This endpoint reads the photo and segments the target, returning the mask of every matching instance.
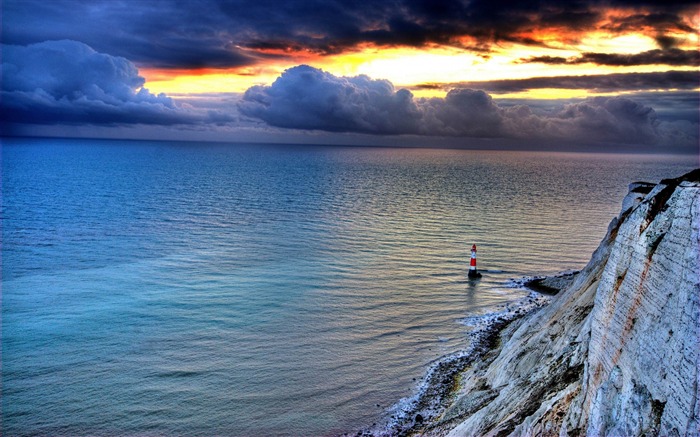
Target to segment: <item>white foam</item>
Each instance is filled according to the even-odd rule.
[[[532,291],[527,296],[510,303],[500,305],[496,311],[480,315],[466,317],[458,322],[475,329],[469,333],[470,343],[465,350],[444,356],[431,364],[412,396],[401,399],[388,409],[386,422],[369,430],[373,435],[382,436],[394,435],[397,431],[411,426],[414,419],[408,415],[420,414],[427,421],[436,415],[440,406],[436,399],[427,399],[427,406],[418,409],[418,404],[428,391],[432,377],[444,363],[452,363],[464,358],[475,356],[492,327],[498,322],[508,322],[550,302],[551,297]],[[518,287],[525,290],[523,286]]]
[[[532,291],[528,295],[516,301],[500,305],[499,310],[481,315],[469,316],[458,321],[463,325],[480,329],[486,329],[495,322],[501,320],[510,320],[518,315],[544,305],[550,302],[551,297]]]

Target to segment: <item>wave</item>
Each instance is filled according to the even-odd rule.
[[[388,410],[384,421],[367,429],[360,431],[359,435],[376,436],[406,435],[414,426],[431,421],[442,413],[446,406],[446,402],[453,390],[456,377],[476,360],[481,358],[495,345],[499,332],[512,322],[546,305],[551,301],[551,297],[532,291],[527,296],[511,303],[501,305],[497,311],[479,315],[466,317],[458,322],[475,329],[469,335],[469,346],[464,350],[444,356],[431,364],[412,396],[401,399]]]

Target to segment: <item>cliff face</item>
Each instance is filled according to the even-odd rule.
[[[455,435],[593,435],[597,436],[700,435],[700,236],[700,169],[677,179],[662,181],[659,185],[632,184],[620,216],[612,221],[606,236],[588,264],[569,287],[556,296],[550,305],[514,323],[501,333],[501,351],[488,361],[474,364],[461,378],[462,385],[455,399],[438,422],[422,431]]]

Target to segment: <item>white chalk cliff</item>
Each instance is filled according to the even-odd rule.
[[[558,294],[549,305],[513,323],[501,333],[501,346],[482,361],[474,363],[462,376],[457,394],[441,418],[419,431],[425,434],[448,434],[452,436],[494,435],[689,436],[700,436],[700,236],[700,169],[676,179],[662,181],[659,185],[632,184],[619,217],[613,220],[604,239],[588,264],[569,287]]]

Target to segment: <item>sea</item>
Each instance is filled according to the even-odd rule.
[[[427,369],[441,357],[468,349],[474,318],[487,317],[521,301],[531,293],[517,284],[522,277],[582,269],[617,214],[630,182],[676,177],[699,165],[697,156],[469,150],[67,139],[7,139],[2,140],[2,434],[8,436],[236,436],[337,435],[384,421],[400,402],[414,396]],[[471,245],[476,244],[481,280],[468,280]]]

